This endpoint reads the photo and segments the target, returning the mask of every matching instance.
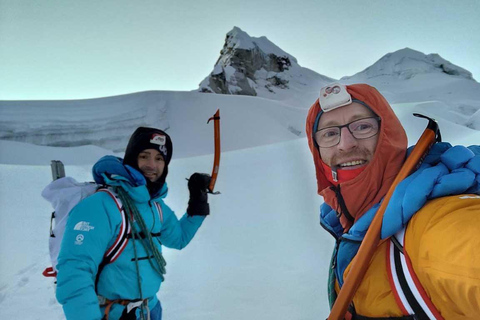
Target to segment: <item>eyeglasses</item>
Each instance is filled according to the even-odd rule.
[[[351,122],[344,125],[338,126],[334,126],[323,128],[317,131],[314,136],[316,142],[319,147],[326,148],[332,147],[340,143],[341,136],[341,129],[345,127],[349,130],[353,137],[359,140],[366,139],[370,138],[376,135],[379,131],[379,127],[381,119],[380,117],[369,117],[367,118],[359,119]]]

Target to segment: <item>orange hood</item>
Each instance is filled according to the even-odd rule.
[[[347,85],[347,90],[352,97],[365,103],[381,118],[381,125],[375,154],[365,170],[352,180],[339,184],[339,188],[345,205],[355,222],[369,209],[384,197],[404,162],[406,154],[407,142],[406,134],[400,122],[384,97],[374,88],[365,84]],[[306,133],[310,149],[312,153],[315,166],[318,189],[318,194],[323,196],[325,202],[339,213],[343,211],[339,202],[332,184],[325,178],[331,172],[325,172],[321,162],[320,154],[314,143],[313,137],[315,120],[321,109],[318,98],[310,108],[306,122]],[[341,214],[340,221],[345,231],[351,227],[352,223],[345,215]]]

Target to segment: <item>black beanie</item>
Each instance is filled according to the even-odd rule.
[[[165,161],[165,168],[161,178],[156,183],[151,183],[147,178],[147,186],[152,196],[163,186],[168,172],[168,165],[172,157],[173,149],[173,145],[170,136],[162,130],[156,128],[142,127],[138,127],[132,135],[126,148],[123,163],[129,165],[138,170],[138,154],[144,150],[149,149],[154,149],[159,151],[162,155]]]

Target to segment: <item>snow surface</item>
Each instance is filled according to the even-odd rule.
[[[181,251],[165,249],[168,275],[159,295],[164,307],[164,319],[279,319],[288,314],[297,315],[304,319],[313,319],[325,309],[326,299],[322,269],[326,270],[333,242],[327,234],[320,232],[317,219],[319,199],[315,194],[314,175],[307,148],[303,139],[290,142],[224,153],[216,189],[223,193],[217,196],[210,196],[211,214],[189,246]],[[37,161],[45,165],[0,165],[0,180],[10,182],[0,184],[1,220],[2,229],[0,247],[3,257],[0,267],[1,274],[0,319],[63,319],[61,307],[55,302],[52,281],[42,276],[41,272],[48,264],[48,239],[50,206],[39,194],[51,178],[48,157],[42,159],[37,156]],[[208,172],[212,164],[212,156],[201,156],[172,161],[168,180],[170,191],[167,202],[179,215],[183,214],[188,200],[188,193],[185,178],[195,171]],[[66,172],[78,180],[90,180],[90,166],[66,166]],[[28,144],[13,143],[9,153],[28,154]],[[293,177],[301,180],[301,186],[292,185]],[[286,161],[271,161],[281,158]]]

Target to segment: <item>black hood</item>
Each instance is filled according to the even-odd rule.
[[[148,149],[154,149],[159,151],[162,155],[165,161],[165,167],[162,176],[156,182],[152,182],[147,178],[147,187],[151,196],[155,196],[162,187],[165,182],[168,171],[168,166],[172,157],[173,149],[173,145],[170,136],[162,130],[156,128],[142,127],[138,127],[130,138],[125,153],[123,163],[132,167],[140,171],[138,165],[138,156],[141,151]]]

